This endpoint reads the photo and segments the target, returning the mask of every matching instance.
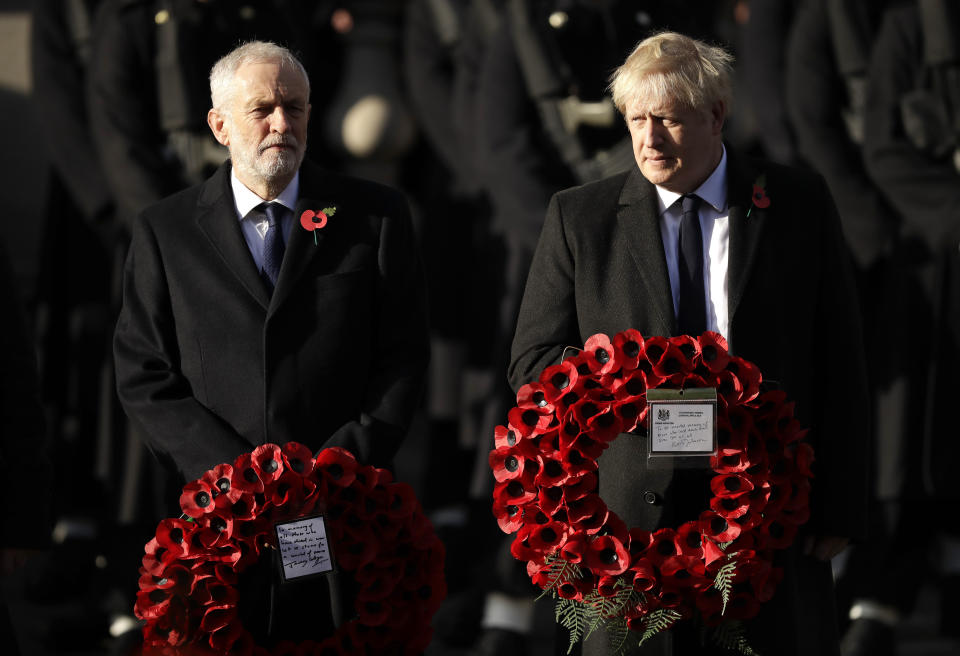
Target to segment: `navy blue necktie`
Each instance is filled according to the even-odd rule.
[[[698,336],[706,331],[706,303],[704,285],[702,232],[699,220],[700,197],[692,194],[682,196],[682,215],[680,226],[678,246],[679,282],[678,324],[680,334]]]
[[[285,208],[278,203],[264,203],[259,207],[267,217],[269,227],[264,238],[263,261],[264,274],[272,290],[276,286],[285,250],[282,233],[282,219]]]

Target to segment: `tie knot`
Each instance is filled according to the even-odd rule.
[[[687,215],[685,214],[698,212],[701,200],[700,197],[695,194],[686,194],[681,197],[681,202],[682,214]]]
[[[285,209],[280,203],[264,203],[259,206],[267,218],[270,227],[278,226],[281,219],[283,210]]]

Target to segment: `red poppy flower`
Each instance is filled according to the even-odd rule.
[[[651,537],[651,543],[646,552],[647,557],[657,566],[667,558],[682,553],[682,546],[679,541],[675,530],[671,528],[663,528],[655,531]]]
[[[501,501],[503,506],[510,505],[523,505],[534,501],[537,497],[537,488],[534,483],[534,479],[536,474],[532,469],[528,468],[523,477],[517,479],[507,480],[496,484],[494,490],[494,499]]]
[[[591,372],[603,374],[608,374],[619,369],[621,365],[617,358],[617,352],[610,340],[605,334],[596,334],[587,339],[584,348],[584,352],[587,357],[587,362]]]
[[[701,513],[699,521],[701,534],[719,543],[729,542],[737,537],[741,533],[741,528],[733,521],[728,522],[727,519],[715,512],[709,510]]]
[[[528,539],[530,547],[536,551],[547,553],[552,553],[566,538],[570,531],[569,527],[562,523],[554,521],[550,521],[542,525],[537,525],[530,531]]]
[[[173,556],[179,558],[190,551],[190,538],[197,527],[197,523],[179,519],[169,518],[160,521],[156,533],[156,538],[160,546],[164,548]]]
[[[767,195],[765,190],[760,184],[753,184],[752,199],[754,206],[760,209],[764,209],[770,206],[770,199]]]
[[[518,407],[531,408],[543,414],[553,414],[555,409],[547,394],[546,386],[538,382],[531,382],[521,387],[517,392],[516,399]]]
[[[752,490],[754,486],[749,477],[739,474],[723,474],[712,478],[710,485],[713,496],[721,498],[734,498],[742,496]]]
[[[233,474],[233,467],[229,464],[220,464],[213,469],[208,471],[199,479],[212,490],[217,508],[223,509],[232,505],[242,494],[241,490],[233,488],[231,484],[231,478]]]
[[[200,517],[206,513],[210,513],[216,508],[213,491],[210,486],[205,483],[201,480],[196,480],[184,486],[180,499],[180,504],[181,508],[185,514],[191,517],[196,518]]]
[[[612,344],[615,352],[616,358],[620,363],[624,371],[631,371],[637,368],[642,357],[645,345],[644,339],[640,332],[632,329],[628,329],[615,335]]]
[[[498,482],[521,478],[530,465],[536,466],[538,455],[538,450],[530,440],[524,439],[511,446],[500,446],[489,454],[488,463],[493,470],[495,477]]]
[[[561,485],[571,478],[571,474],[560,460],[553,458],[547,458],[545,457],[540,459],[540,469],[535,479],[535,484],[541,487],[553,487]]]
[[[547,367],[540,375],[539,380],[543,387],[543,391],[549,403],[555,403],[578,386],[579,373],[575,365],[569,359],[561,363]]]
[[[684,523],[676,532],[677,540],[681,550],[681,555],[686,556],[693,556],[699,558],[703,557],[703,539],[699,529],[698,523],[693,521]]]
[[[613,441],[623,430],[623,424],[620,418],[614,411],[614,405],[608,404],[587,420],[586,423],[589,429],[591,439],[606,443]]]
[[[747,403],[757,398],[762,377],[760,371],[753,363],[733,355],[727,365],[727,371],[734,373],[740,382],[743,389],[742,402]]]
[[[584,531],[575,531],[570,534],[562,546],[559,553],[564,560],[573,563],[578,563],[582,562],[586,555],[589,543],[588,537]]]
[[[684,375],[693,372],[693,364],[676,345],[665,339],[659,342],[655,342],[655,338],[649,338],[646,350],[652,366],[653,373],[662,380],[672,379],[676,377],[678,382]],[[656,360],[652,359],[654,354],[660,355]]]
[[[339,447],[333,447],[322,450],[317,456],[315,467],[323,474],[324,480],[337,487],[348,487],[355,481],[358,464],[354,456],[348,451]]]
[[[295,442],[288,442],[281,446],[281,450],[284,462],[286,468],[307,479],[313,471],[315,463],[311,450],[302,444]]]
[[[653,589],[658,584],[658,577],[653,563],[649,559],[643,558],[635,560],[631,565],[630,570],[634,572],[632,580],[632,584],[635,590],[642,592],[646,592]]]
[[[586,438],[582,445],[578,442],[560,451],[560,464],[569,478],[564,481],[579,478],[588,473],[595,472],[598,467],[596,457],[591,457],[593,452],[597,449],[603,450],[603,445]]]
[[[760,604],[753,592],[740,591],[733,594],[727,604],[723,618],[733,620],[745,620],[750,619],[756,616],[760,609]]]
[[[722,335],[711,331],[707,331],[698,338],[701,350],[701,362],[713,373],[718,373],[724,370],[730,358],[729,351],[729,345]]]
[[[620,580],[618,576],[607,575],[600,578],[597,584],[597,592],[601,597],[608,598],[614,597],[618,590],[617,582]]]
[[[231,481],[231,487],[239,490],[244,493],[255,494],[261,494],[264,490],[264,483],[259,474],[258,467],[255,466],[252,453],[247,453],[238,457],[234,463]]]
[[[606,521],[609,512],[606,505],[597,494],[588,494],[581,498],[566,502],[567,512],[570,524],[575,528],[584,530],[589,534],[597,533]]]
[[[736,497],[713,497],[710,502],[710,509],[728,520],[742,516],[751,508],[751,498],[747,495],[743,495]]]
[[[660,566],[664,586],[674,588],[688,588],[706,584],[705,568],[701,559],[696,556],[679,555],[667,558]]]
[[[588,545],[586,556],[587,565],[594,572],[600,575],[617,575],[623,573],[630,565],[630,556],[624,544],[614,536],[599,536],[592,540]]]
[[[551,414],[542,414],[536,409],[529,407],[515,407],[509,411],[508,416],[509,428],[514,430],[522,437],[528,437],[544,433],[548,428],[553,418]]]
[[[308,210],[303,211],[300,217],[300,225],[306,230],[311,231],[324,228],[328,220],[328,216],[323,210]]]

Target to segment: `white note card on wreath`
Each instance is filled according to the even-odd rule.
[[[284,578],[287,580],[327,573],[334,569],[330,547],[327,537],[323,516],[313,516],[275,525],[278,547],[280,554]]]

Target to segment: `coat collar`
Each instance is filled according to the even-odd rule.
[[[300,215],[309,208],[315,210],[332,204],[318,199],[316,191],[323,192],[325,174],[322,169],[305,160],[300,169],[300,194],[293,217],[294,222],[276,287],[271,296],[254,263],[238,222],[230,182],[231,161],[227,160],[201,187],[196,216],[199,227],[220,255],[226,265],[252,297],[265,309],[272,313],[288,297],[311,260],[321,249],[326,236],[325,230],[316,230],[316,244],[313,232],[300,228]]]
[[[660,226],[658,201],[655,186],[645,179],[638,168],[634,167],[626,178],[620,193],[617,217],[624,227],[629,250],[651,295],[651,302],[655,320],[665,333],[675,334],[677,328]],[[728,268],[728,310],[731,326],[748,283],[767,212],[755,209],[747,215],[752,203],[752,187],[759,173],[758,169],[727,145],[727,203],[729,210],[730,238]]]

